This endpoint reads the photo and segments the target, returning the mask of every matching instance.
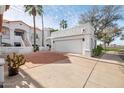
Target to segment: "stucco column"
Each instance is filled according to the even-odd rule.
[[[15,28],[12,27],[14,26],[9,26],[11,27],[10,30],[10,41],[11,45],[15,46],[14,45],[14,40],[15,42],[14,38],[15,40],[14,34]]]
[[[91,56],[91,51],[92,53],[91,46],[91,36],[89,35],[85,35],[84,48],[85,46],[84,51],[84,55],[89,56]]]
[[[55,39],[53,38],[51,38],[51,51],[52,51],[56,50],[54,49],[55,47]]]

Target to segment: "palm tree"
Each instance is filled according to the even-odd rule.
[[[60,21],[60,29],[63,28],[61,29],[66,29],[68,27],[67,22],[67,21],[63,19],[63,20]]]
[[[42,22],[42,45],[44,48],[44,23],[43,16],[43,12],[41,16]]]
[[[34,31],[34,52],[36,52],[36,23],[35,25],[36,20],[35,19],[36,15],[42,16],[43,14],[43,9],[42,5],[24,5],[25,11],[26,12],[28,12],[30,16],[31,14],[33,17]],[[43,34],[43,33],[42,32],[42,34]],[[42,36],[42,38],[43,38],[43,37]]]

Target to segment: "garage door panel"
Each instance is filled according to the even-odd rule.
[[[80,40],[63,40],[59,41],[55,41],[54,45],[54,49],[57,51],[66,52],[78,53],[82,53],[82,41]]]

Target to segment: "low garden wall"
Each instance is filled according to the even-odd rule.
[[[0,54],[6,54],[13,53],[14,52],[23,54],[33,52],[33,47],[0,47]]]
[[[46,51],[50,49],[47,47],[39,47],[39,51]]]

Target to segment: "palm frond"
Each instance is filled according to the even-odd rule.
[[[31,15],[32,15],[32,11],[34,7],[36,11],[36,15],[40,15],[40,17],[43,13],[43,9],[42,5],[24,5],[25,11],[26,12],[27,12]]]

